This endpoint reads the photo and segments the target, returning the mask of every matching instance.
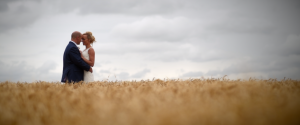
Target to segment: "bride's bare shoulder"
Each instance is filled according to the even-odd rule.
[[[94,48],[90,48],[88,51],[89,54],[93,53],[94,54],[95,53]]]

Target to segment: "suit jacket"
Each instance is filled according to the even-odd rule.
[[[68,79],[68,82],[76,82],[83,81],[83,74],[84,70],[89,71],[90,67],[87,63],[82,60],[84,59],[82,59],[78,48],[75,44],[70,41],[66,48],[64,52],[63,59],[63,70],[61,82],[66,82]]]

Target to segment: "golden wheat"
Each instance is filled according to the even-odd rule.
[[[24,83],[20,83],[4,82],[0,83],[0,125],[15,125],[20,124],[37,125],[41,124],[58,125],[94,125],[98,124],[109,125],[165,125],[169,124],[178,125],[189,125],[193,124],[214,125],[238,125],[253,124],[257,125],[280,124],[284,125],[291,124],[300,124],[300,81],[294,80],[283,80],[279,81],[274,79],[266,80],[257,80],[253,79],[247,80],[207,79],[181,80],[170,80],[164,81],[159,79],[152,81],[141,81],[137,82],[133,81],[117,82],[100,81],[87,84],[78,83],[74,84],[65,84],[44,82]]]

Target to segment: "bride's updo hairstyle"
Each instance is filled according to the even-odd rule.
[[[82,35],[87,35],[87,37],[90,43],[93,44],[91,43],[96,42],[95,39],[95,38],[92,34],[92,32],[87,31],[87,32]]]

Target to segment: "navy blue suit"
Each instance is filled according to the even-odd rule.
[[[70,42],[69,43],[66,48],[64,53],[63,60],[63,72],[61,82],[66,82],[68,79],[68,82],[76,82],[83,81],[83,74],[84,70],[89,71],[90,67],[86,62],[85,63],[81,57],[80,52],[78,48],[74,43]]]

